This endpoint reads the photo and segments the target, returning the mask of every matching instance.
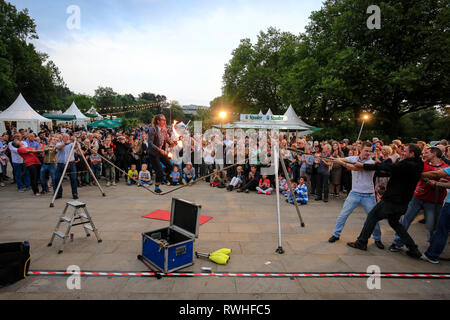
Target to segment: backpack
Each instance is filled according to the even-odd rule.
[[[0,244],[0,286],[8,285],[25,278],[28,272],[30,261],[30,247],[28,241],[23,242],[4,243]]]

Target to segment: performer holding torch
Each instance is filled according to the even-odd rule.
[[[167,152],[166,147],[166,143],[172,147],[176,145],[177,143],[171,140],[169,137],[166,126],[166,120],[165,115],[159,114],[153,117],[152,126],[149,132],[150,138],[150,159],[152,164],[152,168],[154,169],[156,174],[155,185],[155,193],[163,193],[159,187],[159,186],[163,179],[163,170],[161,165],[161,161],[165,165],[169,173],[173,170],[173,166],[170,160],[169,152]]]

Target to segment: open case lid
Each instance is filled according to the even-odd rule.
[[[200,215],[200,210],[201,206],[191,202],[184,200],[176,198],[172,198],[171,214],[171,218],[170,225],[176,230],[180,232],[184,233],[192,238],[198,238],[198,234]]]

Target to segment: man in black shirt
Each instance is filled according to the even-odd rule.
[[[408,248],[407,254],[412,257],[416,258],[420,258],[421,254],[413,239],[399,222],[400,217],[406,212],[408,204],[412,197],[417,183],[421,177],[424,165],[420,157],[421,151],[417,144],[407,144],[405,150],[404,159],[394,164],[390,163],[383,163],[369,164],[355,163],[354,166],[367,170],[386,171],[391,173],[391,177],[387,185],[386,190],[381,200],[369,213],[358,239],[354,242],[347,243],[348,246],[362,250],[367,250],[367,243],[369,238],[372,233],[377,222],[383,219],[387,219],[390,225],[400,237],[402,241]]]

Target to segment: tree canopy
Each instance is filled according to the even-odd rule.
[[[446,0],[387,0],[378,4],[381,10],[381,29],[368,29],[367,22],[369,15],[366,11],[373,1],[326,0],[320,10],[312,13],[304,34],[295,35],[272,27],[265,32],[261,31],[254,45],[249,39],[242,39],[238,47],[233,51],[231,60],[226,64],[223,79],[223,96],[229,100],[238,100],[237,109],[245,112],[271,109],[275,112],[283,112],[290,104],[302,117],[341,117],[349,114],[357,120],[362,112],[372,112],[376,118],[377,126],[391,137],[397,137],[402,127],[397,124],[403,116],[423,110],[432,111],[450,104],[450,2]]]

